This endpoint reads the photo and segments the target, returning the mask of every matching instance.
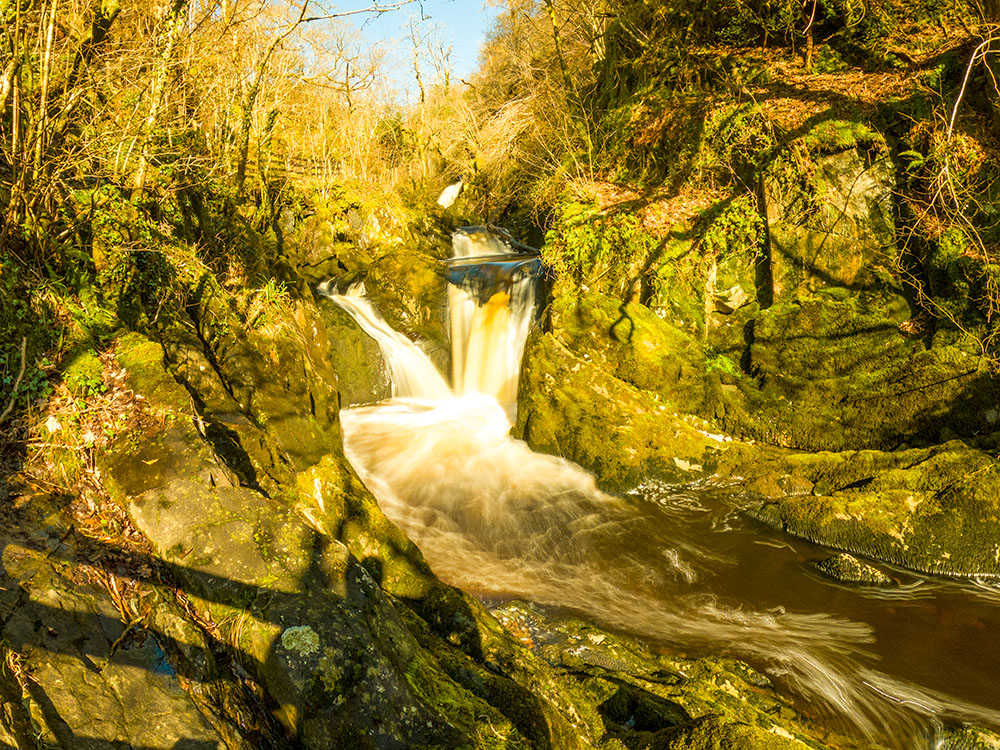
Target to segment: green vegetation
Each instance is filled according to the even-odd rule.
[[[307,747],[366,739],[376,725],[415,746],[525,747],[776,746],[771,702],[732,665],[683,664],[697,679],[684,690],[666,681],[621,685],[567,651],[554,668],[516,642],[477,602],[441,584],[353,473],[341,448],[339,409],[389,391],[372,343],[340,314],[317,305],[309,286],[325,278],[364,282],[389,321],[447,361],[442,246],[453,223],[501,223],[540,248],[552,280],[541,325],[528,342],[516,431],[534,447],[582,463],[609,490],[624,490],[650,478],[676,483],[739,476],[761,519],[809,538],[913,568],[952,574],[996,573],[1000,368],[1000,158],[995,142],[997,14],[965,2],[882,0],[591,0],[507,0],[469,83],[453,81],[442,44],[415,21],[410,35],[420,102],[405,107],[378,90],[386,71],[336,19],[313,2],[50,3],[0,0],[0,494],[10,540],[80,545],[66,571],[100,589],[103,623],[117,606],[128,631],[108,646],[107,667],[139,631],[159,633],[190,694],[232,746],[282,746],[293,733]],[[459,203],[442,213],[432,199],[460,174],[468,187]],[[631,700],[655,717],[648,733],[629,727]],[[34,596],[28,573],[0,587]],[[15,687],[14,707],[31,692],[28,681]]]

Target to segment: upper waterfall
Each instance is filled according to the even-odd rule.
[[[451,342],[452,378],[450,387],[424,352],[410,340],[390,327],[364,298],[363,285],[355,286],[345,295],[330,294],[326,288],[320,288],[352,316],[361,327],[378,343],[389,368],[394,396],[441,401],[453,396],[490,396],[498,402],[512,423],[515,417],[518,380],[521,358],[533,317],[540,262],[538,257],[515,252],[504,239],[484,227],[457,229],[453,235],[452,256],[447,262],[448,298]]]
[[[452,382],[455,395],[483,394],[495,397],[513,422],[516,409],[517,385],[522,354],[534,313],[536,283],[541,264],[537,257],[514,253],[502,238],[479,227],[458,229],[453,236],[453,256],[447,272],[452,346]]]

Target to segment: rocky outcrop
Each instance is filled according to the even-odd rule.
[[[755,517],[796,535],[837,548],[923,572],[963,576],[1000,576],[1000,533],[995,520],[1000,516],[1000,465],[994,456],[956,441],[931,448],[890,454],[865,452],[797,458],[801,472],[811,475],[815,483],[811,494],[792,495],[764,505],[752,512]]]
[[[697,427],[698,419],[680,417],[665,400],[615,377],[591,358],[577,355],[560,342],[556,334],[538,331],[529,338],[519,386],[518,415],[514,433],[536,451],[562,456],[593,472],[601,486],[611,491],[621,491],[651,477],[680,481],[689,480],[701,475],[707,450],[718,444]]]
[[[883,138],[860,125],[841,121],[827,121],[789,146],[762,175],[762,191],[767,227],[772,299],[793,297],[797,291],[837,286],[857,291],[882,285],[886,268],[892,268],[896,255],[894,207],[895,169]]]

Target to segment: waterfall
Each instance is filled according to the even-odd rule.
[[[494,397],[513,421],[516,408],[517,383],[521,357],[530,328],[535,305],[535,290],[540,264],[537,258],[514,255],[501,239],[480,228],[458,230],[453,237],[453,257],[446,274],[450,283],[448,290],[452,344],[452,381],[456,395],[484,394]]]
[[[449,387],[425,353],[405,336],[391,328],[375,311],[368,300],[364,298],[364,284],[353,285],[345,295],[328,295],[354,319],[362,329],[377,342],[390,371],[392,393],[393,397],[439,400],[447,399],[452,394]]]
[[[564,459],[535,453],[509,435],[515,409],[520,358],[533,316],[538,259],[514,254],[502,239],[479,228],[456,231],[453,257],[447,264],[452,345],[452,382],[449,386],[421,349],[382,321],[358,287],[346,295],[331,295],[380,346],[391,373],[394,397],[385,403],[342,411],[345,453],[386,514],[418,545],[438,577],[473,594],[517,598],[573,610],[609,626],[686,649],[720,652],[749,660],[816,709],[849,727],[852,732],[894,748],[929,747],[943,716],[1000,725],[997,712],[955,700],[876,670],[868,646],[875,640],[870,625],[818,611],[798,613],[773,604],[758,609],[714,592],[720,576],[740,565],[726,545],[737,523],[735,510],[716,498],[718,510],[710,512],[701,501],[712,496],[710,487],[701,496],[683,488],[627,501],[598,491],[591,475]],[[703,527],[702,537],[692,536],[692,529]]]

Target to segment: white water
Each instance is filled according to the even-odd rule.
[[[871,741],[898,748],[931,747],[942,716],[1000,724],[997,713],[961,703],[876,670],[874,657],[864,649],[874,638],[868,625],[820,613],[799,613],[776,609],[755,611],[695,587],[735,561],[702,545],[684,541],[667,516],[696,516],[701,509],[685,495],[657,500],[668,512],[650,512],[650,502],[618,499],[598,491],[591,476],[566,460],[535,453],[510,436],[521,350],[530,325],[532,296],[516,287],[490,295],[483,304],[466,291],[452,288],[453,384],[451,390],[420,349],[386,325],[366,301],[357,296],[334,297],[380,345],[393,375],[394,398],[382,404],[345,410],[342,416],[346,454],[389,517],[415,541],[442,580],[481,595],[518,598],[574,610],[607,625],[686,649],[693,648],[747,659],[802,697],[815,712],[846,724]],[[456,251],[469,256],[495,254],[492,238],[480,240],[467,234],[456,238]]]

